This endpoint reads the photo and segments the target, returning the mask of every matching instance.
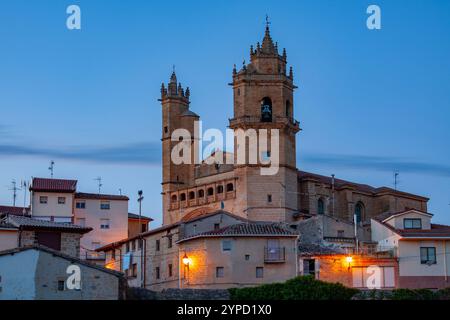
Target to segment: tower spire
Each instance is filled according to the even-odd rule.
[[[270,24],[268,15],[266,15],[266,23],[265,34],[262,43],[261,51],[266,54],[270,54],[273,55],[278,54],[276,46],[274,44],[272,39],[270,35],[270,30],[269,26]]]

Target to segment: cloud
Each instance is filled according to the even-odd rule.
[[[350,155],[326,154],[307,154],[303,153],[301,159],[309,164],[346,168],[361,169],[367,169],[381,171],[387,171],[391,172],[396,171],[432,175],[450,177],[450,166],[441,164],[429,163],[414,161],[409,159],[392,157],[378,156]]]
[[[58,159],[64,159],[82,161],[109,163],[121,163],[151,165],[157,165],[161,163],[160,154],[160,143],[137,143],[115,146],[103,146],[97,147],[91,146],[83,147],[77,146],[58,148],[44,148],[21,145],[5,144],[0,144],[0,156],[27,156],[42,157]]]

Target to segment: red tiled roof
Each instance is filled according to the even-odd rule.
[[[231,225],[220,229],[207,232],[201,233],[179,240],[178,242],[182,242],[196,238],[211,237],[297,237],[298,235],[285,227],[279,223],[259,222],[251,222],[247,223],[243,223]]]
[[[33,178],[32,185],[29,189],[33,191],[48,192],[65,192],[72,193],[76,191],[77,180],[54,179],[40,178]]]
[[[431,238],[450,237],[450,226],[437,224],[431,224],[431,229],[398,229],[384,221],[390,217],[393,216],[415,211],[430,215],[430,213],[415,209],[406,209],[406,210],[394,213],[385,213],[375,216],[373,219],[377,221],[393,232],[404,238]]]
[[[236,219],[247,222],[248,220],[242,217],[236,215],[224,210],[218,210],[210,208],[200,208],[192,211],[182,217],[181,222],[185,223],[190,222],[219,214],[225,214]]]
[[[362,192],[369,193],[373,195],[380,195],[384,193],[393,194],[400,196],[408,197],[417,199],[428,202],[429,198],[401,191],[396,190],[388,187],[382,187],[376,188],[366,184],[360,184],[336,178],[334,180],[335,189],[352,188]],[[310,179],[326,184],[331,185],[332,181],[332,177],[307,172],[298,170],[298,178],[301,180],[306,180]]]
[[[89,199],[108,200],[118,200],[127,201],[130,199],[126,196],[120,195],[97,194],[93,193],[76,193],[75,196],[76,199]]]
[[[26,208],[22,207],[4,206],[0,206],[0,215],[3,214],[19,215],[29,215],[30,209],[29,207]],[[24,214],[24,210],[25,210],[25,214]]]

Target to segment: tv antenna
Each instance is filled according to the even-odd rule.
[[[26,203],[27,189],[29,187],[29,183],[25,180],[21,181],[21,187],[23,188],[24,192],[24,208],[26,207]]]
[[[101,187],[103,186],[102,182],[102,178],[100,177],[95,178],[97,179],[93,179],[98,182],[98,192],[100,195],[101,191]]]
[[[399,173],[398,172],[394,172],[394,190],[397,190],[398,180]]]
[[[15,207],[16,205],[17,191],[21,190],[21,189],[17,187],[17,183],[15,179],[13,179],[11,183],[12,186],[11,187],[9,190],[13,191],[13,206]]]
[[[50,169],[51,177],[52,178],[53,178],[54,172],[54,168],[55,162],[52,160],[51,159],[50,165],[48,169],[49,171]]]

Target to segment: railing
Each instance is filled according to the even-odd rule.
[[[393,258],[397,256],[397,252],[396,247],[388,246],[372,246],[368,247],[360,247],[357,251],[355,247],[350,248],[345,248],[346,253],[348,254],[363,255],[382,258],[384,257],[387,258]]]
[[[265,263],[278,263],[285,262],[286,258],[285,253],[285,247],[281,247],[271,248],[265,247],[264,250],[264,259]]]

